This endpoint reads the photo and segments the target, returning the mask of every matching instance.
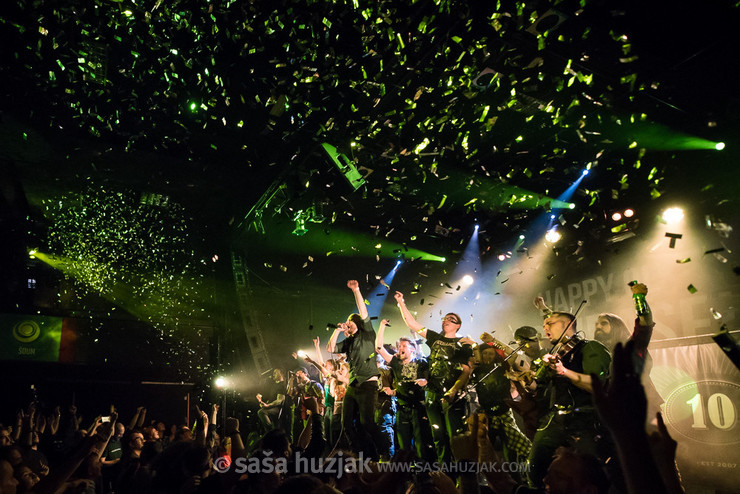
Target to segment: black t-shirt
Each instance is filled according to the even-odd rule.
[[[512,384],[505,374],[506,370],[504,365],[493,363],[491,364],[480,364],[474,371],[472,377],[480,406],[487,412],[498,414],[504,413],[509,407],[504,400],[511,398],[510,388]],[[498,366],[495,370],[491,371],[497,364]]]
[[[611,355],[603,344],[594,340],[585,340],[578,343],[575,348],[562,358],[563,365],[573,371],[584,374],[595,374],[604,382],[608,376],[611,360]],[[550,392],[555,394],[551,398],[551,403],[560,408],[592,408],[592,395],[588,392],[577,387],[566,377],[554,375],[552,379],[552,388]]]
[[[375,341],[376,335],[369,317],[363,320],[358,326],[358,331],[353,335],[343,340],[339,346],[338,353],[342,353],[346,354],[350,369],[349,378],[350,385],[358,385],[363,383],[372,377],[379,375],[375,357]]]
[[[428,379],[428,362],[424,359],[415,359],[404,365],[399,357],[394,355],[389,364],[394,377],[394,387],[399,405],[403,405],[423,403],[424,399],[424,389],[414,382],[418,379]]]
[[[461,337],[450,338],[446,337],[435,331],[427,329],[426,336],[426,343],[430,347],[429,366],[429,386],[436,391],[445,391],[453,386],[461,372],[461,364],[467,364],[472,354],[472,349],[470,345],[464,345],[460,343]]]
[[[277,399],[278,394],[285,396],[287,388],[287,384],[285,380],[277,382],[273,381],[268,382],[264,393],[263,394],[263,400],[265,403],[269,403]]]

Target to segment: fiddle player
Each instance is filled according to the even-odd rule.
[[[608,457],[612,449],[606,432],[599,429],[596,412],[592,404],[592,394],[591,374],[595,375],[603,382],[607,378],[612,358],[604,345],[594,340],[589,341],[577,336],[575,315],[564,312],[552,312],[544,321],[543,330],[553,349],[542,357],[549,368],[547,373],[538,379],[537,386],[549,399],[549,408],[540,421],[529,456],[529,483],[535,487],[543,487],[543,479],[555,452],[559,446],[570,446],[581,452],[593,454],[603,460]]]

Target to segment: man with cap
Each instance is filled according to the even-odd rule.
[[[531,448],[531,441],[520,431],[515,422],[509,404],[511,396],[511,383],[507,374],[510,368],[512,356],[506,361],[507,353],[505,345],[498,345],[488,333],[483,334],[484,343],[476,347],[472,361],[473,370],[471,380],[475,387],[479,405],[488,418],[488,431],[491,442],[495,444],[497,438],[502,441],[504,460],[521,462],[525,461]]]
[[[534,378],[538,371],[544,364],[542,357],[548,352],[542,347],[537,330],[530,326],[522,326],[514,332],[514,343],[519,350],[518,354],[511,358],[511,368],[506,374],[511,380],[516,391],[513,398],[505,400],[511,409],[521,417],[524,435],[531,440],[534,438],[540,418],[546,413],[549,406],[543,392],[538,392],[537,382]]]
[[[450,462],[452,458],[450,443],[450,437],[467,431],[466,417],[467,413],[465,401],[457,399],[460,392],[466,384],[471,372],[471,368],[468,363],[473,351],[468,339],[456,336],[462,322],[460,316],[454,313],[447,313],[442,320],[442,333],[431,330],[423,326],[412,316],[405,303],[403,294],[397,291],[394,296],[404,321],[409,328],[425,339],[430,349],[430,354],[428,359],[429,371],[425,395],[425,404],[439,462]]]

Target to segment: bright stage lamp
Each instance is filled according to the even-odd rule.
[[[634,216],[634,210],[628,208],[624,210],[624,217],[629,218],[633,216]]]
[[[465,275],[464,275],[462,279],[462,283],[467,286],[472,285],[474,281],[474,279],[471,275],[467,274]]]
[[[555,229],[550,229],[552,230],[548,230],[545,236],[546,241],[551,242],[549,243],[554,243],[558,242],[561,238],[561,234]]]
[[[665,210],[662,214],[662,218],[666,223],[670,224],[674,224],[679,222],[684,218],[684,213],[682,209],[677,207],[673,207]]]
[[[221,376],[220,376],[215,379],[214,383],[217,388],[221,389],[226,387],[227,385],[227,381],[225,377]]]
[[[616,221],[620,221],[622,218],[622,214],[618,212],[616,212],[612,214],[611,219],[616,222]]]
[[[715,144],[715,149],[719,151],[723,150],[725,147],[725,143],[723,142],[719,142]]]
[[[307,355],[305,351],[301,350],[298,350],[296,353],[298,357],[303,359],[306,358]]]
[[[504,254],[500,254],[497,256],[499,261],[503,261],[506,260],[506,255]]]

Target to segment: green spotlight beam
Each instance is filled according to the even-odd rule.
[[[672,129],[666,126],[655,123],[636,123],[627,127],[631,141],[630,147],[636,147],[657,150],[696,150],[703,149],[722,150],[724,147],[724,143],[719,143],[698,137],[689,135]]]
[[[320,224],[308,223],[308,231],[300,237],[293,237],[288,243],[278,240],[287,232],[275,232],[274,240],[269,242],[271,247],[274,252],[299,254],[349,257],[386,258],[396,258],[403,257],[439,262],[445,262],[447,258],[415,248],[408,244],[404,245],[369,233],[350,232],[335,228],[329,231],[325,231]]]

